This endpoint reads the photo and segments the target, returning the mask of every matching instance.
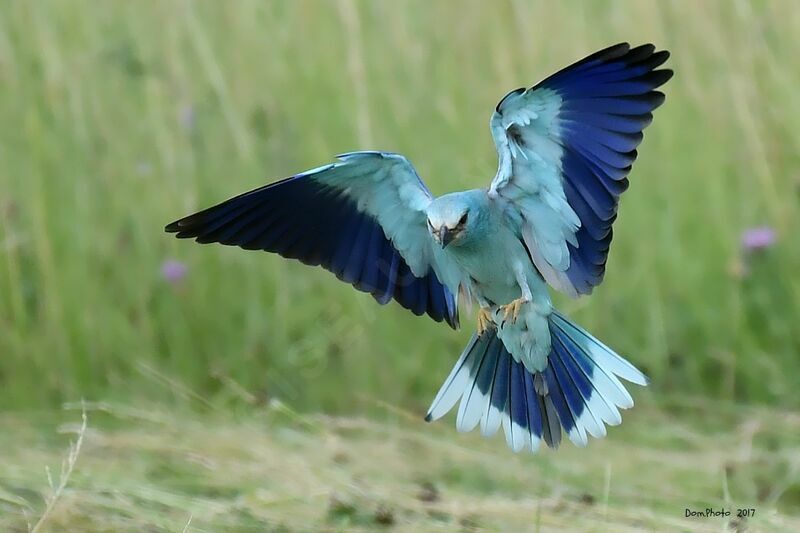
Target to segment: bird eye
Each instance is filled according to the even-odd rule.
[[[459,225],[464,225],[467,221],[468,217],[468,213],[466,211],[462,216],[459,221]]]

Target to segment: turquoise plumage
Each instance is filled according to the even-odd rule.
[[[383,304],[393,299],[411,311],[459,327],[457,297],[461,293],[478,303],[478,328],[431,405],[426,420],[441,418],[460,401],[456,422],[459,432],[480,426],[482,434],[491,435],[502,426],[509,446],[516,451],[558,446],[563,429],[576,445],[586,445],[588,435],[603,437],[607,426],[621,423],[620,409],[632,407],[633,400],[619,379],[646,386],[648,380],[639,370],[553,308],[547,285],[573,296],[590,293],[603,279],[620,194],[628,187],[627,177],[653,110],[663,102],[665,95],[655,90],[672,76],[672,71],[658,68],[670,55],[648,44],[634,48],[621,44],[599,51],[549,77],[531,88],[512,91],[499,102],[489,124],[499,156],[498,170],[488,189],[476,189],[433,198],[409,161],[400,155],[386,152],[356,152],[340,155],[337,161],[257,189],[170,224],[165,229],[185,238],[269,251],[323,267]]]

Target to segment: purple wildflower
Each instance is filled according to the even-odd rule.
[[[188,267],[183,263],[176,260],[170,259],[163,262],[161,266],[161,275],[167,282],[175,284],[180,282],[186,275],[188,271]]]
[[[745,252],[752,252],[766,249],[774,245],[777,239],[776,234],[773,228],[766,226],[761,226],[748,229],[743,232],[741,240],[741,246]]]

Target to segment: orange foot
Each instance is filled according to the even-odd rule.
[[[493,325],[492,314],[488,308],[481,307],[478,311],[477,320],[477,332],[479,336],[483,334],[487,329]]]
[[[521,308],[523,304],[528,303],[528,301],[523,298],[519,298],[514,300],[508,304],[501,307],[503,311],[505,321],[511,318],[511,324],[515,323],[519,315]]]

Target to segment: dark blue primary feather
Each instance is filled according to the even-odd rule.
[[[430,267],[421,277],[415,276],[406,261],[395,248],[374,216],[360,210],[355,200],[340,187],[331,186],[315,178],[336,167],[329,165],[248,192],[168,225],[166,231],[176,233],[178,238],[193,238],[202,244],[215,242],[255,250],[265,250],[312,265],[320,265],[360,290],[369,293],[382,305],[393,299],[417,315],[427,314],[436,321],[444,321],[456,328],[458,321],[455,299]]]
[[[567,200],[583,223],[577,233],[579,248],[569,245],[572,262],[566,274],[579,293],[588,293],[602,281],[612,233],[611,227],[616,217],[619,196],[628,188],[627,175],[637,155],[636,148],[642,140],[642,131],[652,120],[652,111],[664,102],[664,94],[654,90],[673,77],[671,69],[655,70],[670,57],[667,51],[656,52],[654,46],[649,44],[634,48],[620,44],[595,53],[547,78],[533,88],[549,89],[560,95],[561,101],[557,117],[559,143],[563,146],[562,166]]]

